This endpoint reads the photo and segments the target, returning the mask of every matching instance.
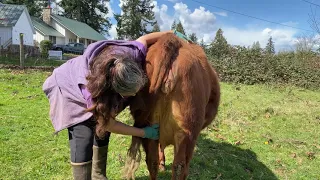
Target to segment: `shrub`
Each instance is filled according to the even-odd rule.
[[[307,53],[283,52],[278,54],[272,55],[257,50],[239,46],[234,46],[229,54],[219,59],[215,56],[208,53],[208,57],[212,64],[217,70],[222,81],[247,84],[266,83],[285,83],[307,88],[315,89],[320,87],[320,57],[314,53]]]
[[[50,40],[43,40],[40,42],[41,56],[47,58],[48,56],[48,52],[52,47],[53,44],[52,43]]]

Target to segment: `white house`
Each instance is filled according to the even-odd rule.
[[[23,33],[23,39],[24,45],[34,46],[34,43],[33,36],[36,32],[34,28],[26,6],[22,5],[0,4],[0,45],[4,48],[6,48],[11,45],[19,45],[20,43],[20,33]]]
[[[103,35],[99,33],[88,25],[84,23],[58,15],[52,13],[52,9],[49,7],[43,10],[42,18],[38,18],[34,17],[31,18],[36,32],[34,36],[34,40],[39,43],[43,40],[51,40],[53,44],[66,44],[72,42],[82,43],[86,46],[96,41],[106,39]]]

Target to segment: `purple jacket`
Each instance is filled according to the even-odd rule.
[[[144,64],[146,55],[147,49],[142,43],[135,41],[113,40],[103,40],[89,45],[83,55],[77,57],[69,60],[65,63],[53,71],[52,75],[48,77],[44,83],[42,88],[49,101],[50,107],[50,111],[49,113],[52,124],[56,133],[64,129],[89,119],[93,115],[91,113],[83,111],[87,108],[87,103],[91,102],[90,93],[85,89],[83,89],[79,86],[87,84],[86,76],[89,70],[89,64],[95,56],[97,56],[107,45],[118,45],[119,52],[123,51],[132,54],[136,61]]]

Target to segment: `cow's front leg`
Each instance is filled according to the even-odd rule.
[[[172,180],[186,180],[189,172],[189,165],[192,157],[196,142],[192,137],[182,132],[179,132],[175,134],[175,146],[174,144],[175,154],[172,169]]]
[[[150,178],[151,180],[155,180],[157,179],[157,175],[159,166],[159,158],[158,141],[153,140],[149,139],[144,139],[142,144],[143,144],[144,149],[146,153],[146,163],[150,174]]]

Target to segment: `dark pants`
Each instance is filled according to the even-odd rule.
[[[71,161],[73,163],[80,163],[87,162],[92,160],[92,152],[93,154],[92,146],[94,145],[99,147],[103,147],[108,145],[109,143],[110,133],[107,133],[104,139],[103,140],[99,139],[96,136],[94,132],[95,126],[95,122],[91,119],[88,120],[68,128],[69,138]]]

